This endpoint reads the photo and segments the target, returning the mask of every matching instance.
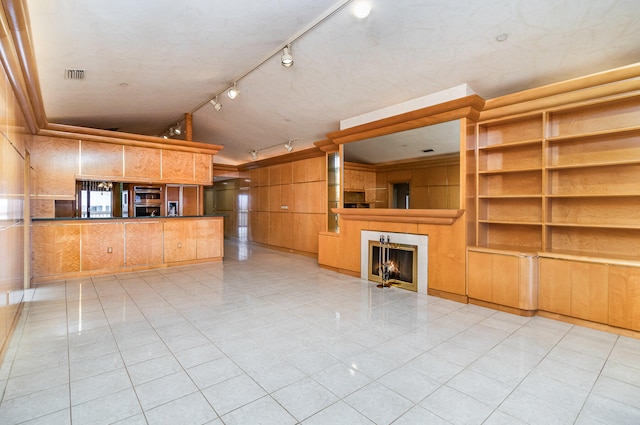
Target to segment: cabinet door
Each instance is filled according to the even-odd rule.
[[[196,221],[192,220],[176,219],[172,219],[164,222],[164,261],[168,263],[172,262],[192,260],[196,258]]]
[[[223,254],[223,219],[214,219],[210,220],[197,220],[197,245],[196,250],[198,259],[213,258],[221,258]]]
[[[492,277],[491,254],[474,252],[469,251],[468,254],[468,296],[475,299],[491,302],[492,296],[491,285]]]
[[[539,298],[539,308],[542,310],[567,315],[571,315],[571,283],[570,262],[566,261],[546,258],[540,258],[540,265]]]
[[[603,323],[608,323],[608,266],[604,264],[581,262],[571,263],[571,315],[578,318]]]
[[[67,273],[75,273],[80,271],[80,225],[39,225],[37,226],[32,226],[32,255],[33,277],[52,276]]]
[[[82,271],[98,270],[103,269],[118,269],[124,266],[124,223],[110,223],[106,224],[96,223],[82,225],[81,236],[81,261]]]
[[[125,235],[126,253],[125,264],[129,266],[161,264],[163,260],[163,256],[162,245],[163,241],[162,236],[163,226],[161,222],[133,222],[125,224]]]
[[[492,294],[492,302],[502,305],[518,308],[519,304],[519,257],[510,255],[492,255],[492,285],[491,290]]]
[[[640,268],[634,267],[614,266],[610,266],[608,279],[609,289],[609,324],[613,326],[640,331]]]

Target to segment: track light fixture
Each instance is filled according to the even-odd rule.
[[[216,96],[215,99],[210,100],[210,102],[213,106],[216,111],[220,111],[222,109],[222,105],[218,102],[218,96]]]
[[[251,154],[252,160],[257,160],[258,158],[258,151],[254,149],[253,149],[248,152]]]
[[[283,54],[281,60],[281,62],[282,66],[287,67],[291,67],[294,63],[292,55],[290,53],[290,45],[287,45],[283,50]]]
[[[234,82],[232,87],[227,91],[227,94],[230,99],[235,99],[238,95],[239,94],[239,90],[237,88],[237,84],[238,83]]]
[[[353,5],[353,12],[356,17],[360,19],[362,19],[366,18],[369,14],[371,10],[371,5],[369,1],[367,0],[356,0]]]
[[[293,148],[292,143],[293,140],[288,140],[286,144],[284,145],[285,149],[289,152],[292,152]]]

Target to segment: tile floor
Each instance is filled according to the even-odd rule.
[[[379,289],[373,284],[319,268],[314,259],[227,241],[225,262],[42,284],[32,290],[0,370],[0,423],[5,424],[268,424],[533,424],[640,424],[640,341],[537,317],[525,318],[396,289]]]

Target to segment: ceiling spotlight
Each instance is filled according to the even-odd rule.
[[[220,111],[222,109],[222,105],[218,102],[218,96],[216,96],[215,99],[213,99],[209,101],[213,106],[216,111]]]
[[[367,0],[356,0],[353,6],[353,10],[354,14],[357,18],[362,19],[366,18],[369,14],[371,10],[371,5],[369,1]]]
[[[238,95],[239,94],[239,90],[237,88],[237,84],[238,83],[234,82],[232,87],[227,91],[227,94],[230,99],[235,99]]]
[[[293,148],[292,144],[292,140],[289,140],[284,146],[288,152],[292,152]]]
[[[253,149],[248,152],[251,154],[252,160],[257,160],[258,158],[258,154],[257,150]]]
[[[281,62],[282,66],[287,67],[291,67],[294,63],[292,55],[290,53],[290,45],[287,45],[283,50],[283,56],[282,54]]]
[[[176,126],[171,128],[170,132],[175,135],[180,135],[181,133],[182,132],[180,123],[177,123]]]

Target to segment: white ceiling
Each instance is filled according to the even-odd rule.
[[[372,0],[372,13],[362,21],[353,16],[350,3],[294,42],[291,51],[296,64],[290,68],[281,67],[278,49],[326,12],[346,1],[326,0],[191,0],[183,2],[172,0],[27,0],[41,89],[48,121],[158,136],[188,112],[193,113],[194,141],[225,145],[213,162],[238,165],[252,160],[248,151],[294,140],[295,149],[307,148],[339,128],[339,121],[465,83],[485,99],[630,64],[640,61],[640,0]],[[275,51],[274,55],[239,81],[240,96],[233,101],[221,95],[222,110],[217,113],[208,101]],[[64,69],[84,69],[87,77],[82,81],[64,80]],[[285,153],[284,148],[261,151],[261,157]],[[500,33],[509,35],[505,42],[495,40]]]

